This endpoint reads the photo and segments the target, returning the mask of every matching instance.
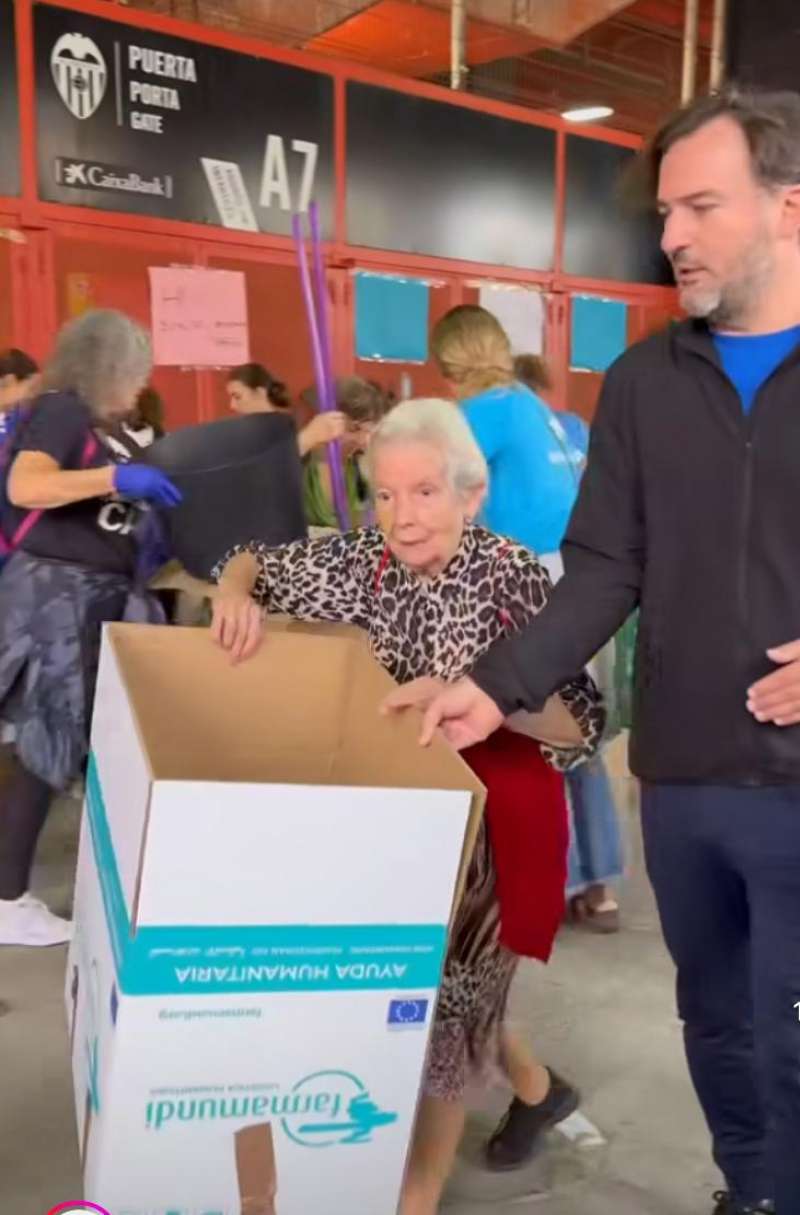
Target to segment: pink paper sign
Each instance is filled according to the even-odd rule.
[[[229,367],[250,361],[245,275],[241,271],[195,268],[151,267],[149,271],[151,292],[151,320],[155,365],[160,366]]]

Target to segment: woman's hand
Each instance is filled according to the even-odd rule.
[[[260,647],[264,636],[265,624],[263,609],[246,593],[240,590],[229,589],[221,585],[213,598],[213,615],[211,628],[213,640],[230,654],[232,663],[237,664],[253,657]]]
[[[174,507],[182,501],[182,493],[161,470],[153,466],[134,463],[115,466],[113,477],[114,487],[121,496],[136,500],[145,500],[162,507]]]
[[[347,428],[347,418],[343,413],[335,411],[328,411],[317,414],[298,434],[298,444],[301,456],[305,456],[315,449],[343,437]]]

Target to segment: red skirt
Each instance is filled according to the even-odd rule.
[[[568,841],[568,816],[563,776],[545,762],[537,742],[502,727],[487,740],[463,751],[463,757],[487,788],[486,821],[495,865],[500,918],[500,944],[517,955],[548,961],[564,913]]]

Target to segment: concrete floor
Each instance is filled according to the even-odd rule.
[[[708,1215],[717,1178],[708,1157],[706,1132],[687,1080],[678,1022],[673,1011],[672,972],[660,938],[651,897],[643,872],[635,790],[631,781],[619,781],[618,792],[630,838],[631,867],[623,894],[624,932],[604,939],[567,928],[562,934],[553,963],[547,968],[524,964],[514,997],[514,1015],[530,1032],[540,1057],[579,1084],[585,1097],[582,1112],[607,1140],[600,1145],[580,1135],[585,1126],[578,1120],[551,1135],[543,1152],[526,1171],[498,1179],[480,1169],[480,1144],[507,1100],[501,1091],[480,1098],[445,1205],[446,1215],[524,1215]],[[44,1215],[55,1206],[81,1194],[62,1004],[63,950],[16,951],[0,950],[0,1215]],[[50,818],[35,879],[36,888],[57,910],[69,907],[78,813],[75,803],[66,803]]]

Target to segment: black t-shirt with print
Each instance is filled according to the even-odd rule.
[[[140,517],[139,507],[110,495],[44,511],[21,545],[22,550],[34,556],[76,564],[108,572],[132,573],[136,554],[133,530]],[[69,392],[49,392],[39,398],[15,437],[14,452],[32,451],[47,454],[64,470],[78,470],[128,462],[136,454],[133,443],[124,444],[116,434],[113,439],[92,428],[93,420],[88,407],[76,394]],[[10,537],[29,512],[5,506],[3,522],[4,534]],[[96,438],[96,449],[88,464],[83,460],[89,434]]]

